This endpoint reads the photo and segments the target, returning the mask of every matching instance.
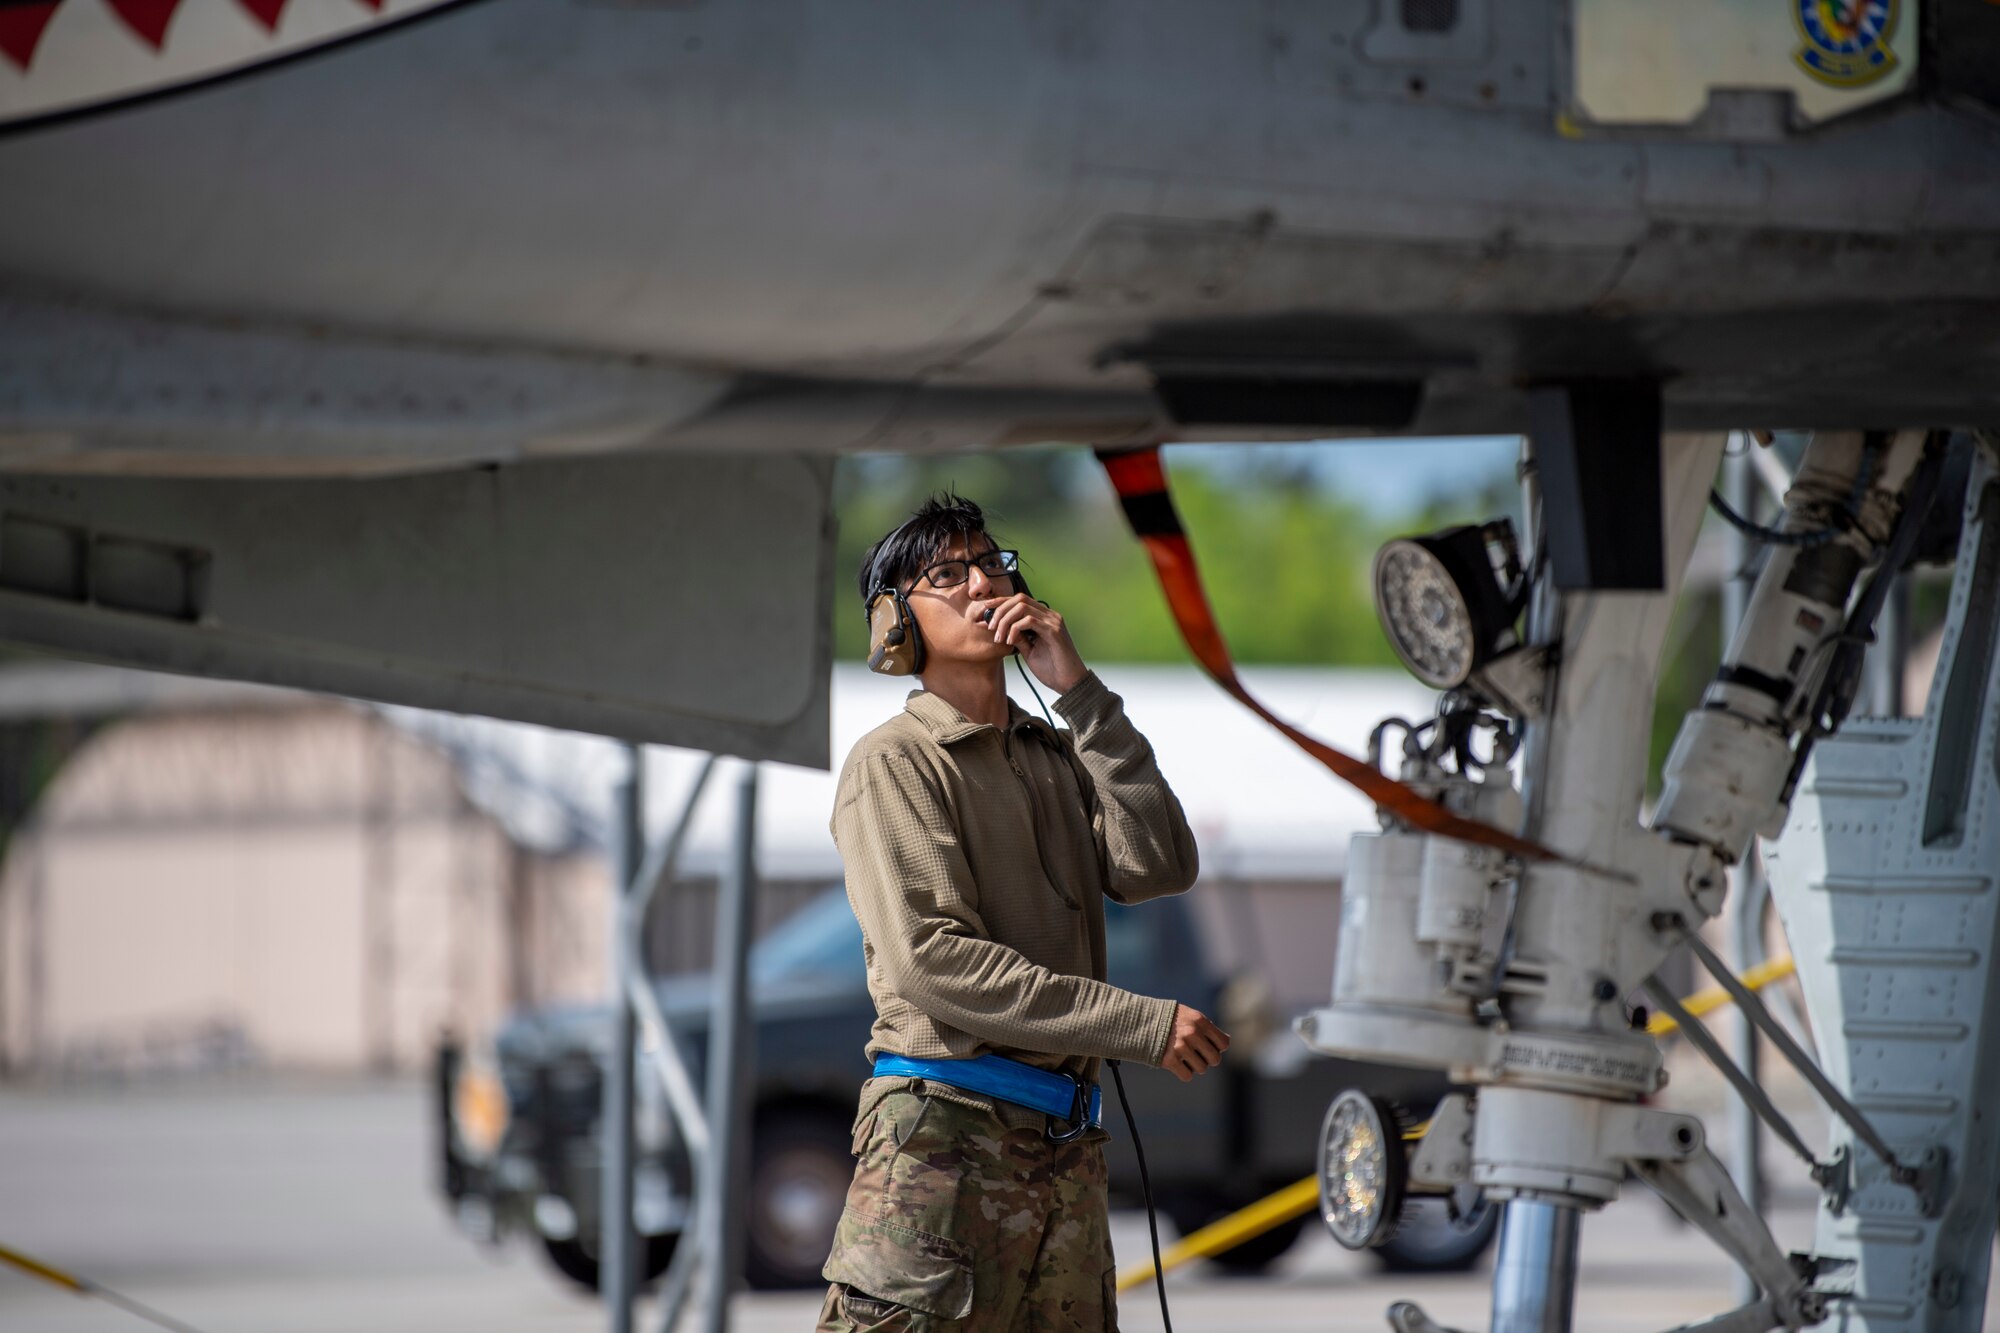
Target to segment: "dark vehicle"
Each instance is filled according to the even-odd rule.
[[[1320,1120],[1337,1092],[1358,1084],[1424,1113],[1446,1089],[1433,1075],[1313,1057],[1292,1033],[1244,1016],[1223,994],[1230,981],[1208,964],[1188,905],[1170,898],[1135,909],[1106,904],[1110,978],[1121,986],[1182,1001],[1236,1024],[1238,1041],[1222,1068],[1187,1085],[1161,1070],[1125,1066],[1125,1082],[1147,1154],[1158,1209],[1184,1234],[1312,1173]],[[873,1012],[866,989],[859,928],[841,891],[816,899],[758,943],[751,958],[756,1064],[746,1246],[747,1279],[758,1287],[816,1286],[852,1171],[851,1124]],[[446,1191],[465,1230],[488,1241],[521,1231],[537,1237],[560,1272],[589,1288],[597,1285],[600,1082],[609,1024],[604,1006],[571,1006],[532,1011],[506,1024],[488,1049],[441,1053],[439,1083]],[[689,1167],[650,1071],[640,1070],[636,1204],[648,1276],[664,1271],[687,1212]],[[1497,1228],[1498,1209],[1476,1204],[1462,1213],[1428,1198],[1414,1202],[1399,1234],[1376,1253],[1392,1268],[1456,1270],[1477,1263]],[[707,1026],[708,981],[699,975],[665,981],[658,988],[668,1020],[701,1063]],[[1105,1113],[1114,1204],[1139,1204],[1137,1162],[1111,1087],[1105,1087]],[[1290,1220],[1216,1258],[1227,1269],[1256,1272],[1288,1250],[1311,1218]]]

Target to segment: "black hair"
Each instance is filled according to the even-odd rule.
[[[858,574],[858,587],[864,602],[877,587],[885,584],[899,588],[914,580],[925,567],[935,562],[954,540],[985,536],[992,541],[982,509],[975,503],[948,490],[927,498],[903,523],[872,545],[864,556]]]

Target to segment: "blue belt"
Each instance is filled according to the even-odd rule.
[[[1051,1120],[1047,1133],[1051,1140],[1064,1143],[1081,1135],[1085,1130],[1101,1125],[1101,1091],[1097,1084],[1086,1085],[1070,1075],[1048,1071],[992,1054],[969,1059],[923,1060],[883,1053],[876,1058],[873,1069],[874,1077],[911,1077],[933,1080],[959,1089],[991,1097],[1046,1114]],[[1073,1128],[1059,1133],[1053,1125],[1056,1120],[1069,1121]]]

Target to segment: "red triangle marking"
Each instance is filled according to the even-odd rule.
[[[42,3],[0,5],[0,52],[23,71],[27,70],[46,26],[56,11],[60,0],[46,0]]]
[[[135,34],[157,51],[162,47],[167,27],[181,0],[105,0]]]
[[[240,5],[264,26],[269,32],[275,32],[287,0],[239,0]]]
[[[359,3],[375,11],[379,12],[383,9],[384,0],[359,0]]]

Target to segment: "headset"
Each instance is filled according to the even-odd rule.
[[[865,613],[869,627],[869,645],[867,664],[871,671],[892,676],[920,675],[925,665],[925,647],[905,592],[892,585],[876,582],[865,602]]]
[[[886,536],[878,546],[878,553],[870,574],[870,590],[864,601],[864,613],[869,629],[868,667],[871,671],[892,676],[920,675],[925,667],[926,652],[916,620],[905,592],[880,576],[881,549],[890,543]],[[1017,592],[1034,597],[1018,568],[1009,575]]]

